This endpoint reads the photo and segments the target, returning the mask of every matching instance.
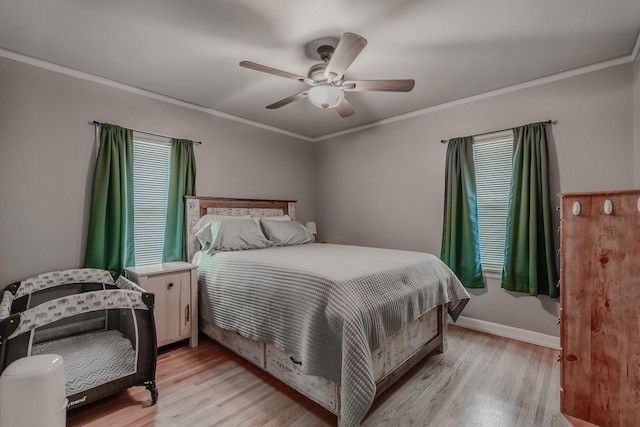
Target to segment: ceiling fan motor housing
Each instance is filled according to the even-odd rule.
[[[323,82],[327,80],[327,79],[324,73],[328,63],[319,63],[311,66],[308,71],[308,77],[316,82]]]

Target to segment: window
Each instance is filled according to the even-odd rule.
[[[146,136],[142,137],[134,132],[133,157],[134,213],[134,236],[135,258],[136,265],[142,265],[158,263],[162,262],[168,195],[171,147],[167,140],[158,140]]]
[[[513,133],[509,131],[505,133],[495,134],[474,141],[473,149],[477,190],[478,225],[481,260],[483,269],[501,271],[503,265],[509,200],[512,170],[513,144]]]

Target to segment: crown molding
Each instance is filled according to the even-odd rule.
[[[195,110],[255,127],[310,142],[318,142],[379,126],[416,117],[437,111],[492,97],[573,77],[628,63],[635,61],[640,49],[640,32],[632,51],[629,55],[574,69],[483,93],[392,117],[313,138],[215,110],[193,104],[98,76],[0,48],[0,57],[4,57],[52,71],[72,76],[123,90]]]
[[[634,47],[634,48],[630,56],[631,56],[631,61],[635,61],[636,60],[638,55],[638,51],[640,50],[640,34],[639,34],[635,44]]]
[[[640,34],[639,32],[633,51],[628,55],[574,69],[510,86],[483,93],[469,97],[459,99],[423,109],[381,120],[314,138],[314,142],[325,140],[382,125],[415,117],[430,113],[436,111],[504,94],[561,80],[585,74],[620,65],[632,62],[636,60],[640,46]]]
[[[325,140],[355,132],[427,114],[433,112],[496,96],[565,79],[623,64],[633,62],[634,55],[627,56],[579,68],[514,85],[472,96],[448,102],[434,106],[370,123],[360,126],[314,138],[313,142]]]
[[[242,123],[251,126],[293,137],[302,140],[312,142],[313,138],[303,135],[236,116],[176,99],[102,77],[63,66],[8,50],[0,48],[0,56],[21,62],[51,71],[75,77],[81,79],[101,84],[158,100],[209,114],[218,117]]]

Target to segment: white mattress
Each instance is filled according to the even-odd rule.
[[[119,330],[107,330],[82,334],[50,341],[34,345],[32,349],[32,354],[57,354],[62,356],[64,365],[66,396],[70,396],[94,388],[136,372],[136,352],[129,341]]]

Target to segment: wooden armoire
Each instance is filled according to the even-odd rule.
[[[640,190],[561,194],[561,250],[560,254],[561,302],[561,412],[577,425],[584,421],[599,426],[640,427]]]

